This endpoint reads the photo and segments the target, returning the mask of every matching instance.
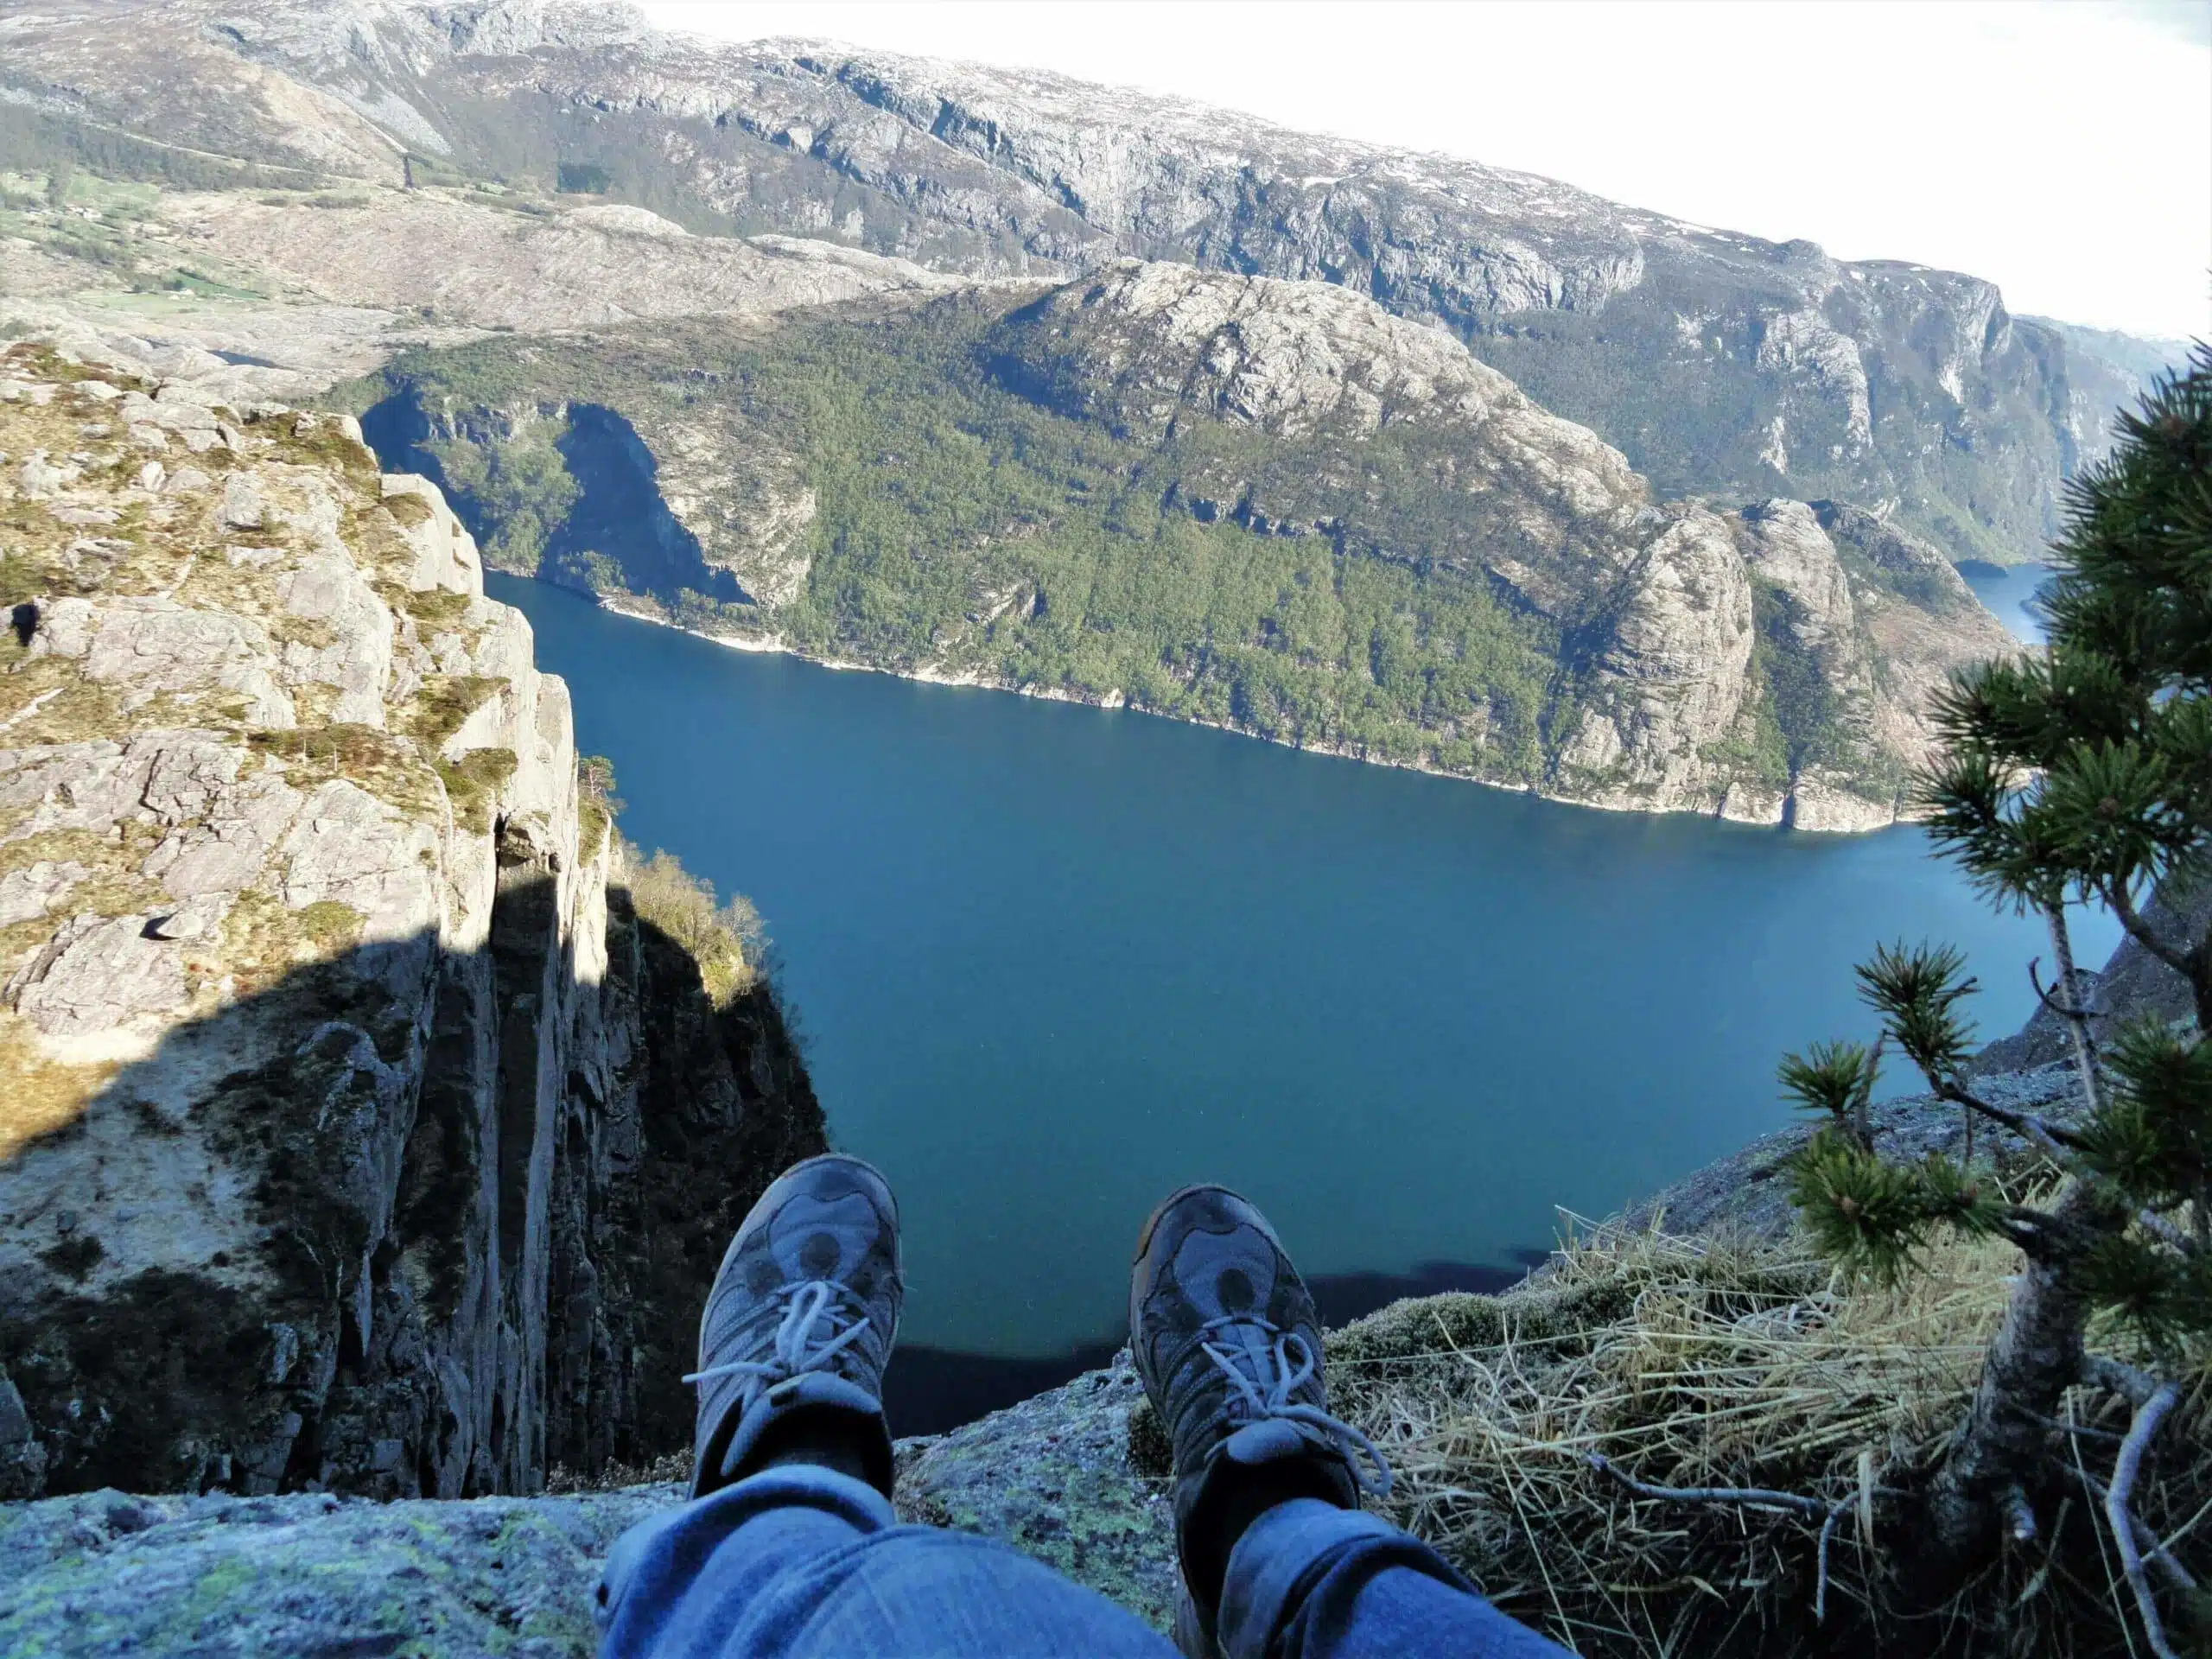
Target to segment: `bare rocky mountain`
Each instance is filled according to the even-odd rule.
[[[2009,646],[1945,559],[2032,552],[2060,483],[2157,347],[2009,318],[1987,283],[1915,267],[1856,264],[1642,214],[1540,178],[1294,133],[1206,107],[1053,78],[787,42],[727,45],[659,33],[624,7],[507,1],[444,6],[119,1],[78,9],[1,10],[0,317],[15,331],[233,401],[349,399],[393,462],[435,473],[493,559],[691,626],[840,660],[1136,707],[1599,804],[1842,829],[1889,823],[1924,741],[1923,696],[1952,665]],[[928,518],[943,420],[1013,421],[1008,398],[1059,420],[1021,501],[981,478],[964,516]],[[880,442],[861,457],[794,383],[767,397],[754,369],[812,353],[817,380],[869,362],[878,384],[853,394]],[[1244,541],[1131,544],[1163,511]],[[1243,565],[1228,611],[1192,609],[1215,558]],[[915,541],[911,564],[851,550],[890,522]],[[1110,490],[1080,456],[1099,432],[1122,457]],[[1070,541],[1103,537],[1105,582]]]
[[[1617,807],[1695,810],[1811,829],[1859,829],[1892,821],[1898,777],[1926,750],[1925,695],[1951,668],[2011,645],[1940,555],[1856,510],[1771,498],[1735,512],[1666,500],[1591,431],[1548,412],[1450,337],[1390,315],[1361,296],[1325,285],[1205,275],[1173,264],[1128,265],[1093,283],[1069,285],[1011,320],[993,339],[995,367],[1039,398],[1165,445],[1192,416],[1266,431],[1281,444],[1256,456],[1234,445],[1193,458],[1173,486],[1197,517],[1224,514],[1264,535],[1325,535],[1364,556],[1484,573],[1523,607],[1559,624],[1563,680],[1549,789],[1568,798]],[[1780,706],[1754,658],[1764,631],[1766,648],[1802,665],[1831,744],[1818,760],[1796,753],[1785,781],[1762,786],[1744,760],[1763,718],[1789,725],[1812,711]],[[1378,466],[1370,439],[1410,434],[1405,474]]]
[[[535,670],[528,623],[483,595],[477,550],[429,481],[381,474],[350,421],[107,374],[21,344],[0,358],[0,561],[13,611],[0,651],[0,1497],[117,1485],[260,1493],[305,1484],[385,1497],[534,1491],[554,1463],[584,1469],[682,1445],[690,1420],[678,1357],[728,1230],[777,1168],[823,1144],[820,1113],[766,988],[715,1004],[693,958],[636,911],[607,813],[579,791],[566,688]]]
[[[1866,830],[1895,821],[1905,773],[1926,750],[1925,695],[1951,669],[2013,645],[1934,549],[1858,508],[1768,497],[1738,510],[1667,497],[1591,431],[1544,410],[1450,334],[1397,316],[1348,289],[1127,260],[1023,302],[1021,292],[820,315],[748,339],[630,330],[581,341],[500,342],[409,358],[369,384],[358,403],[389,464],[439,471],[495,559],[709,632],[905,672],[1146,708],[1313,747],[1442,770],[1617,809],[1696,811],[1811,830]],[[947,451],[945,422],[969,436]]]
[[[969,275],[1065,275],[1116,254],[1344,286],[1460,335],[1548,408],[1592,428],[1669,493],[1843,499],[1881,512],[1955,556],[2024,557],[2050,533],[2063,477],[2105,443],[2105,423],[2159,348],[2009,315],[1990,283],[1900,262],[1837,262],[1808,242],[1770,243],[1633,210],[1556,182],[1462,161],[1297,133],[1226,111],[1045,74],[918,60],[812,42],[721,43],[658,32],[626,7],[503,1],[419,8],[368,0],[235,7],[217,0],[124,0],[100,7],[14,11],[0,79],[39,135],[252,162],[269,181],[529,179],[645,206],[697,230],[795,233]]]

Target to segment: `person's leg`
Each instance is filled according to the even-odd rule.
[[[1174,1450],[1176,1542],[1185,1591],[1175,1634],[1189,1659],[1211,1659],[1217,1645],[1234,1659],[1351,1659],[1351,1656],[1438,1652],[1491,1659],[1554,1659],[1566,1651],[1497,1612],[1432,1549],[1358,1508],[1362,1491],[1388,1494],[1389,1470],[1367,1437],[1327,1413],[1319,1330],[1310,1294],[1263,1216],[1228,1189],[1200,1185],[1174,1194],[1157,1209],[1141,1236],[1131,1281],[1131,1340],[1135,1363]]]
[[[632,1529],[618,1542],[600,1591],[603,1659],[849,1659],[863,1656],[1101,1656],[1103,1659],[1168,1659],[1171,1646],[1125,1611],[990,1540],[896,1522],[888,1502],[868,1484],[830,1469],[790,1465],[767,1470]]]
[[[1451,1654],[1457,1659],[1559,1659],[1565,1650],[1495,1609],[1433,1549],[1375,1516],[1311,1498],[1294,1498],[1267,1509],[1243,1531],[1230,1551],[1218,1612],[1218,1639],[1228,1659],[1378,1659],[1411,1654]]]
[[[599,1592],[603,1652],[610,1659],[841,1659],[861,1655],[1142,1655],[1160,1659],[1167,1644],[1126,1611],[1008,1549],[981,1538],[898,1525],[889,1501],[893,1455],[880,1392],[902,1303],[896,1203],[880,1173],[856,1160],[832,1155],[801,1164],[774,1183],[740,1227],[722,1262],[702,1319],[699,1370],[686,1380],[702,1385],[691,1503],[630,1529],[613,1548]]]

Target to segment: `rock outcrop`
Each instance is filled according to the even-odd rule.
[[[1547,411],[1446,333],[1405,321],[1344,289],[1128,262],[1014,312],[987,340],[994,372],[1036,401],[1166,448],[1194,420],[1259,429],[1281,442],[1272,452],[1224,445],[1182,461],[1174,489],[1198,517],[1229,516],[1262,533],[1325,535],[1350,552],[1481,572],[1562,631],[1568,702],[1550,717],[1560,743],[1546,792],[1613,808],[1698,811],[1817,830],[1864,830],[1896,819],[1904,773],[1927,749],[1926,696],[1950,669],[2014,647],[1939,555],[1869,513],[1773,499],[1734,513],[1655,500],[1652,486],[1592,432]],[[1405,436],[1410,482],[1389,477],[1370,439]],[[1394,518],[1374,509],[1395,489],[1421,499]],[[1827,525],[1849,536],[1853,570]]]
[[[626,1527],[683,1501],[683,1486],[664,1483],[559,1496],[375,1503],[332,1494],[136,1496],[111,1489],[0,1507],[0,1648],[11,1652],[527,1653],[545,1659],[587,1659],[597,1648],[592,1593],[610,1545]],[[1143,1416],[1141,1387],[1123,1355],[1114,1365],[944,1436],[899,1444],[897,1503],[902,1519],[994,1536],[1112,1598],[1164,1630],[1173,1618],[1177,1582],[1168,1485],[1157,1467],[1132,1458],[1131,1416]]]
[[[1809,1140],[1814,1125],[1803,1122],[1768,1135],[1740,1151],[1691,1173],[1630,1209],[1630,1224],[1662,1224],[1670,1233],[1738,1234],[1771,1240],[1787,1236],[1796,1219],[1789,1198],[1789,1157]],[[2040,1007],[2019,1031],[1984,1044],[1967,1068],[1974,1095],[2010,1111],[2036,1113],[2059,1125],[2075,1122],[2082,1110],[2079,1078],[2067,1024],[2047,1007]],[[2188,980],[2126,936],[2100,970],[2078,970],[2092,1014],[2091,1031],[2100,1044],[2135,1020],[2193,1024],[2196,1003]],[[1931,1153],[1961,1159],[1968,1140],[1963,1112],[1956,1104],[1924,1093],[1878,1103],[1870,1110],[1876,1142],[1891,1160],[1905,1164]],[[2145,906],[2163,937],[2201,941],[2212,928],[2212,884],[2156,893]],[[2010,1131],[1982,1121],[1973,1136],[1978,1163],[2017,1160],[2031,1150]]]
[[[597,1649],[592,1592],[607,1549],[624,1528],[680,1497],[680,1489],[652,1487],[573,1497],[378,1503],[315,1493],[248,1498],[232,1495],[130,1496],[111,1490],[0,1507],[0,1647],[11,1653],[359,1656],[518,1654],[535,1659],[589,1659]]]
[[[102,375],[20,346],[0,359],[0,569],[14,622],[0,670],[0,1492],[20,1497],[111,1484],[251,1493],[312,1488],[389,1497],[532,1491],[556,1462],[583,1468],[681,1444],[690,1414],[673,1380],[723,1233],[781,1162],[821,1146],[821,1118],[766,990],[715,1008],[689,957],[633,912],[606,814],[579,798],[566,688],[534,668],[528,623],[484,597],[475,545],[427,480],[382,475],[351,422]]]
[[[5,80],[46,139],[84,121],[257,168],[250,182],[311,187],[334,175],[375,188],[529,178],[651,208],[702,231],[787,233],[972,276],[1065,276],[1118,255],[1342,286],[1459,334],[1544,405],[1595,429],[1669,493],[1821,496],[1882,504],[1953,556],[2026,557],[2054,529],[2063,477],[2107,444],[2106,422],[2157,356],[2140,344],[2009,315],[1991,283],[1897,261],[1837,261],[1808,241],[1770,242],[1637,211],[1560,183],[1458,159],[1295,132],[1235,112],[1033,71],[950,63],[808,41],[722,42],[662,32],[629,7],[497,1],[428,9],[366,0],[239,9],[212,0],[143,0],[95,12],[27,16],[12,31]],[[342,289],[421,262],[395,241],[398,227],[451,207],[398,207],[375,189],[376,212],[207,208],[271,269]],[[570,241],[516,226],[482,245]],[[643,269],[671,269],[664,254],[639,251]],[[690,309],[712,308],[716,278]]]

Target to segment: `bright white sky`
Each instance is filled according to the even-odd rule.
[[[1294,128],[1448,153],[1560,179],[1624,203],[1775,239],[1808,237],[1842,257],[1895,257],[1963,270],[1999,282],[2011,309],[2171,338],[2212,334],[2212,0],[1579,0],[1575,3],[1224,0],[645,0],[658,25],[738,39],[796,35],[912,54],[1042,68],[1234,106]]]

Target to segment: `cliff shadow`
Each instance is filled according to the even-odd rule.
[[[244,1491],[326,1489],[387,1497],[537,1490],[549,1467],[645,1462],[690,1440],[690,1368],[700,1311],[730,1230],[781,1167],[824,1148],[821,1115],[772,987],[762,981],[717,1007],[685,949],[609,891],[605,967],[583,967],[550,878],[502,879],[482,944],[457,952],[429,934],[348,947],[285,968],[118,1065],[73,1109],[26,1055],[24,1015],[10,1014],[14,1128],[35,1106],[45,1122],[0,1154],[0,1498],[99,1488]],[[189,960],[193,941],[167,937],[175,917],[131,918],[146,955]]]
[[[360,418],[364,436],[386,471],[421,473],[435,480],[495,568],[532,575],[582,591],[683,596],[726,605],[753,602],[734,575],[709,563],[696,535],[675,517],[661,494],[658,461],[627,417],[607,404],[566,401],[512,410],[481,407],[443,413],[435,421],[411,385],[375,403]]]

